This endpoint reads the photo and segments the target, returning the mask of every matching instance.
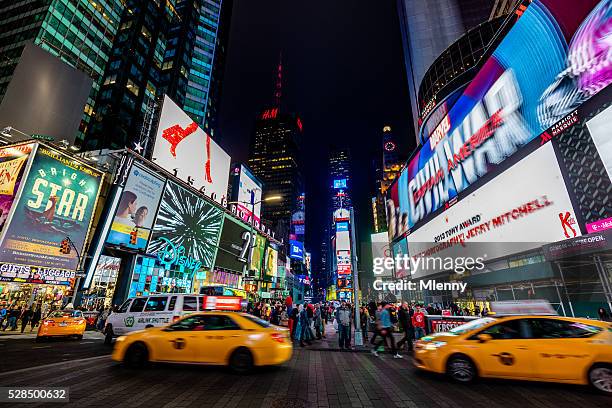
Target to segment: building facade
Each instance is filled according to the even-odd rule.
[[[295,114],[280,112],[278,108],[273,108],[263,112],[256,120],[254,130],[251,141],[248,165],[252,170],[253,174],[264,182],[264,197],[279,195],[281,199],[262,203],[262,214],[265,221],[271,222],[287,241],[291,219],[297,208],[298,197],[303,196],[304,188],[301,161],[302,123],[299,117]]]
[[[5,94],[26,42],[30,41],[90,76],[93,80],[93,86],[84,109],[82,120],[76,139],[81,141],[89,126],[95,107],[96,98],[104,81],[104,71],[112,53],[113,42],[118,29],[125,4],[124,0],[103,0],[94,2],[85,0],[64,0],[42,1],[30,0],[17,2],[10,0],[2,0],[0,4],[0,102]]]
[[[351,160],[350,151],[347,147],[339,148],[330,148],[329,159],[328,158],[331,208],[332,212],[340,208],[348,208],[352,207],[351,188],[352,179],[351,168]]]
[[[233,0],[178,0],[176,6],[177,15],[181,18],[173,20],[168,33],[168,42],[162,72],[162,90],[169,95],[204,130],[215,138],[217,131],[217,115],[220,104],[221,91],[233,4]]]
[[[436,0],[424,2],[417,0],[398,0],[397,3],[404,50],[404,56],[407,73],[412,112],[415,129],[418,133],[420,112],[428,101],[419,100],[419,90],[428,70],[434,61],[454,42],[469,30],[488,20],[493,6],[493,0]],[[453,63],[447,61],[442,67],[456,72]]]

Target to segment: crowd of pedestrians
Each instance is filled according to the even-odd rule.
[[[9,331],[17,331],[20,325],[20,332],[24,333],[28,325],[30,325],[30,332],[34,330],[40,323],[43,312],[41,306],[35,305],[31,307],[25,306],[21,308],[14,306],[0,306],[0,328],[3,332],[9,329]]]

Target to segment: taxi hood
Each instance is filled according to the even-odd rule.
[[[446,341],[444,342],[454,341],[458,336],[455,334],[447,332],[437,332],[425,336],[418,340],[421,342],[425,342],[425,343],[429,342]]]

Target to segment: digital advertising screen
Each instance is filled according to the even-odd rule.
[[[303,260],[304,258],[304,246],[303,242],[294,240],[290,240],[289,242],[290,252],[290,258],[293,259]]]
[[[256,225],[260,223],[262,192],[262,184],[245,165],[240,165],[237,169],[239,172],[238,179],[238,183],[232,194],[232,201],[236,202],[238,213],[244,221],[248,222],[251,218],[253,209],[251,203],[254,203],[254,215],[253,219]],[[236,169],[233,174],[236,175]]]
[[[277,262],[278,264],[278,251],[273,244],[270,243],[266,248],[265,257],[265,272],[267,276],[274,277],[278,276],[277,268],[278,268]]]
[[[441,121],[442,127],[429,138],[415,155],[389,190],[387,204],[390,240],[400,237],[416,227],[433,212],[450,202],[460,193],[543,132],[607,86],[612,80],[609,70],[609,48],[606,41],[610,19],[610,1],[534,0],[524,11],[518,20],[485,62],[476,76]]]
[[[350,235],[348,231],[342,231],[342,230],[336,232],[336,250],[350,250],[351,248]]]
[[[504,256],[540,247],[544,244],[580,236],[581,232],[551,143],[547,143],[447,210],[407,237],[409,253],[413,257],[452,257],[459,256],[484,257],[488,262]],[[413,274],[414,278],[422,277],[424,273],[442,272],[435,267]],[[516,185],[517,181],[529,179],[529,183],[521,183],[519,188],[509,190],[508,185]],[[546,172],[541,171],[542,163],[546,163]],[[456,243],[449,247],[446,243]],[[471,243],[480,244],[466,246]]]
[[[250,244],[251,231],[247,226],[243,225],[226,215],[224,221],[215,261],[215,267],[226,269],[237,272],[242,273],[247,262],[248,258],[248,252]]]
[[[381,233],[371,234],[371,245],[372,259],[380,258],[381,259],[391,257],[390,245],[388,241],[388,236],[386,232],[379,232]],[[390,277],[392,274],[390,270],[385,269],[382,273],[375,273],[376,276],[386,277]]]
[[[347,187],[347,180],[345,179],[337,179],[333,181],[333,185],[334,189],[348,188]]]
[[[153,159],[155,163],[181,179],[219,203],[226,204],[231,160],[229,155],[181,109],[166,95],[164,99],[153,154]]]
[[[154,221],[156,212],[164,189],[165,179],[148,170],[141,166],[134,164],[131,169],[119,200],[117,209],[106,242],[115,245],[122,245],[137,249],[142,249],[146,248]],[[130,233],[137,228],[137,241],[135,245],[130,244]]]
[[[166,185],[147,251],[151,254],[157,254],[166,264],[168,270],[175,264],[188,262],[192,264],[200,263],[203,268],[212,268],[224,216],[222,210],[173,182],[169,181]]]
[[[6,231],[0,250],[0,261],[10,263],[51,268],[75,270],[79,262],[77,252],[72,249],[69,254],[60,254],[60,244],[67,236],[81,253],[85,243],[97,202],[100,185],[103,177],[103,173],[55,150],[39,145],[31,165],[20,198],[15,204],[15,209]]]
[[[26,165],[29,158],[35,145],[30,143],[0,149],[0,235],[1,235],[12,208],[24,174],[26,170]]]
[[[252,252],[251,259],[251,263],[250,270],[254,270],[257,274],[256,278],[261,278],[262,265],[265,255],[265,251],[267,244],[267,239],[263,235],[257,234],[255,240]]]

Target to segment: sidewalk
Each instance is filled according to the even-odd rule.
[[[38,330],[37,328],[32,331],[29,330],[29,328],[24,331],[24,333],[21,333],[20,328],[18,330],[12,331],[8,329],[6,331],[0,330],[0,339],[26,339],[30,338],[32,339],[36,338]],[[89,330],[84,332],[84,339],[103,339],[104,335],[97,331]]]
[[[310,346],[303,347],[307,350],[328,351],[342,351],[339,346],[338,334],[332,323],[329,323],[325,328],[326,339],[325,337],[320,340],[314,340]],[[355,346],[354,341],[355,338],[354,327],[351,334],[351,351],[356,352],[370,352],[372,348],[370,344],[370,340],[373,334],[373,333],[369,331],[366,337],[363,338],[363,346]],[[394,336],[396,344],[403,337],[403,333],[394,333]],[[406,350],[406,346],[399,352],[402,354],[408,354]],[[384,352],[390,353],[388,347]]]

